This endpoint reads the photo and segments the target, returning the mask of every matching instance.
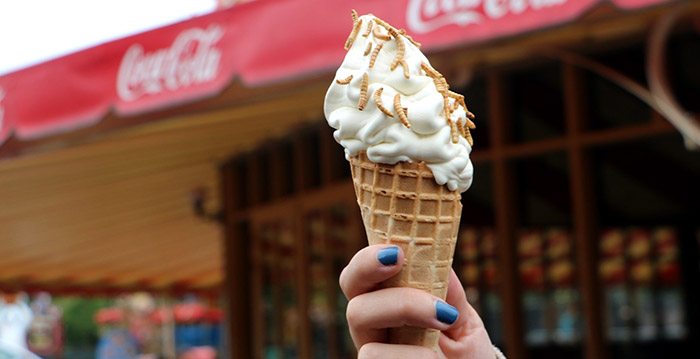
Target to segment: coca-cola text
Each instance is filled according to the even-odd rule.
[[[510,14],[519,14],[529,9],[535,10],[562,5],[568,0],[410,0],[407,7],[407,23],[411,31],[418,33],[426,33],[451,24],[465,26],[482,22],[484,18],[491,19],[498,19]]]
[[[223,34],[223,27],[211,24],[207,29],[193,28],[186,30],[179,34],[170,47],[156,50],[152,52],[146,52],[141,44],[134,44],[128,48],[120,64],[117,80],[117,92],[120,98],[125,101],[133,101],[146,94],[153,95],[166,91],[172,91],[213,80],[218,75],[221,56],[221,50],[215,46]]]

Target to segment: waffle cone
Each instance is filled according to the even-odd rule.
[[[462,207],[460,200],[462,195],[457,191],[449,191],[446,186],[437,184],[431,170],[422,162],[414,163],[402,162],[392,165],[373,163],[364,152],[350,158],[350,162],[355,191],[370,245],[379,244],[391,244],[401,247],[405,254],[402,272],[380,285],[384,287],[410,287],[423,290],[444,300],[446,296]],[[439,330],[410,327],[390,328],[389,337],[390,343],[418,345],[438,350]]]

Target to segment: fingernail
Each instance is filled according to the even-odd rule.
[[[437,319],[441,322],[448,324],[452,324],[458,319],[459,313],[456,308],[446,303],[440,301],[436,301],[436,313]]]
[[[398,257],[399,247],[388,247],[379,251],[377,256],[379,261],[382,265],[392,265],[397,263]]]

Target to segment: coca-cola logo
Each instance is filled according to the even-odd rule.
[[[410,0],[407,9],[407,23],[410,30],[416,33],[426,33],[451,24],[462,26],[480,23],[485,20],[501,18],[509,14],[520,14],[528,9],[537,10],[564,4],[568,0]]]
[[[152,52],[145,52],[143,46],[139,44],[133,44],[127,49],[120,65],[117,80],[117,92],[120,98],[125,101],[133,101],[146,94],[153,95],[168,91],[172,91],[213,80],[218,74],[222,51],[216,45],[224,33],[222,26],[212,25],[206,29],[194,28],[182,31],[169,47],[156,50]]]

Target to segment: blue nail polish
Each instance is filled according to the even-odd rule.
[[[459,313],[456,308],[446,303],[437,300],[436,305],[436,315],[438,320],[444,323],[448,324],[452,324],[458,319]]]
[[[399,247],[389,247],[383,249],[379,251],[377,256],[379,261],[382,265],[393,265],[397,263],[398,257]]]

